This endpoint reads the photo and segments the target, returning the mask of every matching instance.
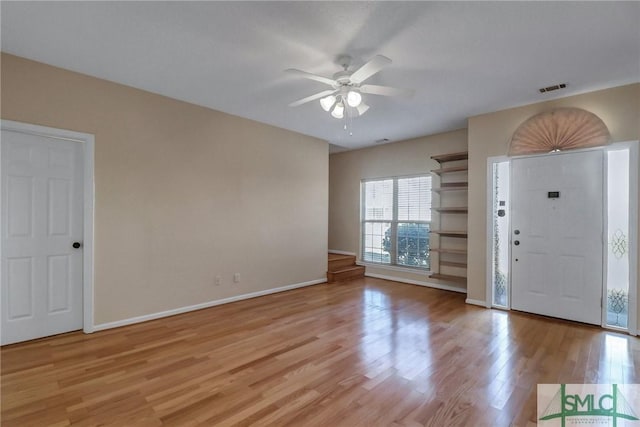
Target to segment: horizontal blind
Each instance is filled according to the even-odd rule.
[[[386,180],[364,182],[364,220],[393,220],[393,179],[388,179]]]
[[[421,177],[403,178],[398,178],[398,221],[431,221],[431,177],[427,176],[419,176]]]

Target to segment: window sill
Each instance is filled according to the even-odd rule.
[[[377,263],[357,261],[356,264],[362,266],[381,269],[385,270],[401,272],[417,274],[422,275],[428,275],[432,272],[429,270],[417,268],[405,267],[394,265],[381,264]]]

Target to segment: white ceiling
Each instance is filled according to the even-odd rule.
[[[640,81],[640,2],[208,2],[0,2],[2,47],[3,51],[321,138],[349,150],[369,145],[384,137],[394,141],[466,127],[466,117],[520,105]],[[295,108],[287,107],[290,102],[325,89],[323,84],[286,75],[282,70],[294,68],[328,76],[341,69],[334,63],[338,54],[351,54],[356,68],[378,53],[393,59],[393,63],[366,82],[417,89],[412,100],[365,95],[370,111],[352,122],[352,136],[343,130],[343,123],[322,111],[318,101]],[[568,81],[568,89],[545,95],[538,93],[537,88]]]

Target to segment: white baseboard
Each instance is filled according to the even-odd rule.
[[[484,301],[467,298],[465,301],[468,304],[479,306],[486,308],[488,308],[486,302]]]
[[[171,316],[197,310],[238,301],[286,291],[303,287],[326,283],[327,279],[319,279],[315,280],[279,287],[226,298],[169,310],[106,323],[94,325],[93,330],[95,332],[143,322]]]
[[[343,255],[356,256],[356,253],[352,252],[337,250],[330,249],[329,248],[328,253],[338,254],[339,255]]]
[[[463,289],[451,286],[422,281],[408,279],[371,273],[366,272],[364,276],[370,277],[393,281],[427,287],[461,293],[467,293],[466,289]]]

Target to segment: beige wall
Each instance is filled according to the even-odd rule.
[[[433,155],[467,150],[467,130],[463,129],[456,131],[368,148],[334,154],[329,157],[329,249],[358,253],[360,240],[360,180],[365,179],[428,173],[432,169],[438,168],[439,164],[429,158]],[[407,273],[367,267],[367,273],[387,275],[412,280],[425,280],[426,274]]]
[[[486,261],[486,169],[488,157],[506,155],[510,138],[518,126],[528,118],[538,113],[559,107],[576,107],[585,109],[599,116],[609,128],[613,142],[639,140],[640,136],[640,83],[560,99],[482,115],[470,118],[468,122],[469,152],[469,175],[470,185],[469,192],[468,287],[468,298],[485,302]]]
[[[106,81],[3,54],[1,68],[1,118],[95,134],[95,323],[100,324],[252,292],[324,278],[326,269],[328,182],[328,144],[320,140]],[[232,285],[232,277],[235,272],[241,273],[241,283]],[[223,278],[223,286],[213,286],[216,274]]]

